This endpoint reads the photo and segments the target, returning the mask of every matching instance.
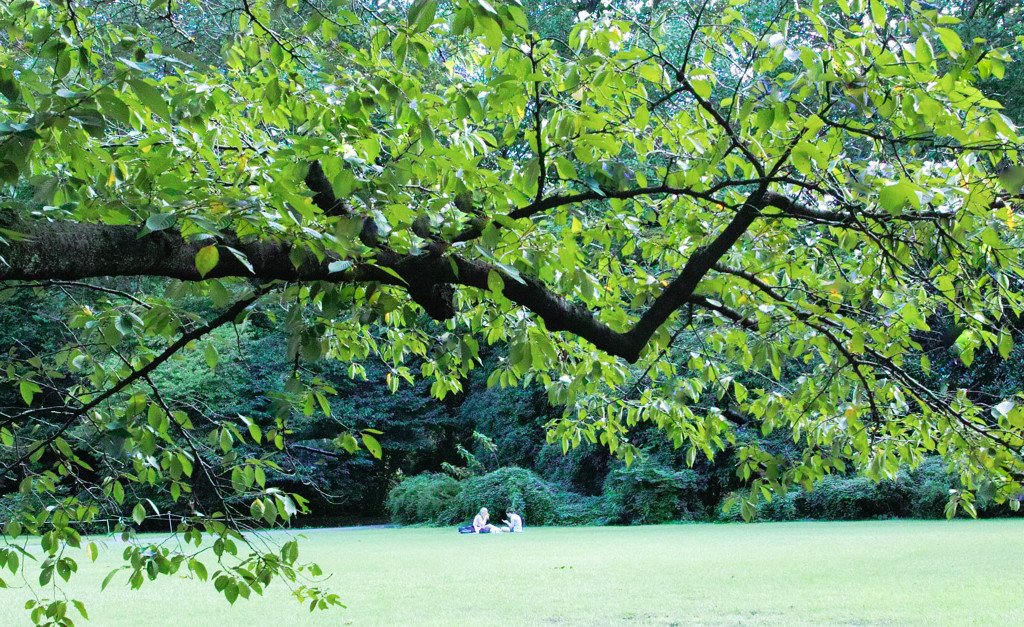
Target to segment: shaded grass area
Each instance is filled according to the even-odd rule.
[[[1024,624],[1024,604],[1018,596],[1024,584],[1024,520],[957,520],[753,524],[696,524],[647,527],[531,528],[522,534],[461,536],[452,529],[309,530],[301,546],[304,559],[316,559],[332,576],[327,585],[340,594],[349,608],[312,613],[292,600],[278,583],[264,596],[230,605],[209,585],[174,577],[146,583],[140,591],[130,591],[121,575],[101,594],[99,584],[120,555],[120,544],[106,538],[97,564],[83,564],[68,593],[87,602],[93,625],[201,626],[210,625],[539,625],[800,625],[897,625]],[[26,625],[28,614],[19,608],[31,592],[23,588],[1,591],[0,625]]]

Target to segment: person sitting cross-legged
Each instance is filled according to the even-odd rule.
[[[488,511],[486,507],[482,507],[479,512],[475,517],[473,521],[474,533],[499,533],[502,531],[497,527],[488,523],[489,515]]]
[[[507,510],[506,514],[507,518],[503,522],[506,526],[502,528],[503,531],[516,532],[523,532],[522,519],[518,514],[511,510]]]

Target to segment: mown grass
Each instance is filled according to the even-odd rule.
[[[122,548],[108,540],[96,564],[84,565],[69,587],[69,594],[86,601],[94,625],[198,626],[217,625],[570,625],[863,625],[870,624],[907,625],[1024,624],[1024,520],[958,521],[948,522],[904,521],[703,525],[585,528],[531,528],[521,535],[461,536],[451,529],[307,530],[302,554],[333,574],[327,585],[341,594],[348,608],[312,613],[290,599],[282,586],[271,586],[266,595],[230,605],[210,586],[176,577],[144,585],[141,591],[129,590],[122,575],[100,594],[100,582],[116,561]],[[28,614],[19,608],[31,591],[24,588],[2,591],[1,625],[25,624]]]

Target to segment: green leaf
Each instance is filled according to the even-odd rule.
[[[77,610],[81,616],[87,620],[89,619],[87,611],[85,605],[81,601],[72,599],[72,603]]]
[[[957,58],[964,53],[962,40],[956,32],[948,28],[941,27],[934,29],[938,34],[941,41],[946,49],[953,58]]]
[[[111,322],[104,325],[102,331],[104,342],[111,347],[115,347],[123,338],[124,334],[117,327],[116,323]]]
[[[696,95],[703,100],[709,99],[712,93],[712,86],[710,82],[698,79],[690,79],[690,85]]]
[[[253,267],[246,254],[232,247],[224,246],[224,248],[232,254],[250,273],[255,274]]]
[[[928,68],[930,68],[933,62],[934,54],[931,43],[925,35],[921,35],[917,40],[915,46],[915,57],[918,63]]]
[[[397,67],[401,68],[404,64],[408,49],[408,41],[405,33],[399,33],[392,42],[392,49]]]
[[[636,69],[643,79],[660,86],[664,81],[664,70],[656,63],[653,62],[641,65]]]
[[[232,448],[233,442],[233,438],[228,428],[222,428],[220,431],[219,442],[220,448],[224,453],[228,453]]]
[[[434,20],[438,6],[438,0],[414,0],[409,10],[408,17],[408,24],[413,28],[413,32],[421,32],[427,30]]]
[[[886,9],[880,0],[871,0],[871,13],[874,24],[879,28],[885,28],[887,16],[886,13]]]
[[[344,433],[338,437],[338,444],[346,451],[351,454],[358,450],[358,442],[351,433]]]
[[[204,277],[217,266],[219,259],[219,253],[216,245],[211,245],[200,248],[195,257],[195,264],[200,275]]]
[[[901,214],[903,208],[907,205],[910,200],[910,194],[914,194],[914,186],[908,181],[902,181],[885,186],[880,190],[878,195],[879,205],[893,216],[897,216]]]
[[[350,268],[354,265],[351,261],[347,260],[339,260],[331,262],[328,266],[328,272],[331,274],[341,273]]]
[[[3,95],[9,102],[13,103],[19,100],[21,95],[20,87],[18,81],[9,68],[0,66],[0,95]]]
[[[128,82],[141,103],[146,106],[155,114],[162,118],[166,121],[170,121],[171,117],[169,108],[161,93],[156,87],[141,79],[131,79]]]
[[[215,346],[211,343],[207,342],[204,349],[204,354],[205,360],[211,371],[215,369],[219,361],[219,355]]]
[[[791,159],[794,166],[801,173],[807,175],[811,174],[812,168],[812,148],[805,142],[800,142],[794,149],[791,154]]]
[[[206,581],[208,578],[208,574],[207,569],[203,563],[195,558],[191,558],[189,561],[189,569],[202,581]]]
[[[132,513],[132,517],[136,524],[142,524],[146,517],[145,510],[141,503],[136,503],[133,509]]]
[[[489,48],[492,53],[496,54],[500,52],[504,37],[500,24],[494,19],[484,16],[479,16],[476,21],[477,25],[482,31],[485,45]]]
[[[19,382],[19,390],[22,398],[26,404],[26,405],[31,406],[35,393],[41,392],[41,388],[35,382],[25,379],[24,379]]]
[[[1008,359],[1012,351],[1013,345],[1013,340],[1011,334],[1004,332],[1000,334],[1000,338],[998,346],[999,355],[1004,359]]]
[[[250,436],[254,442],[258,444],[262,443],[262,432],[259,426],[254,422],[250,420],[247,424],[248,429]],[[258,466],[255,471],[262,471]]]
[[[125,125],[130,124],[131,120],[131,111],[127,105],[119,98],[111,93],[104,91],[98,95],[97,100],[101,110],[105,115],[112,119]]]
[[[149,231],[161,231],[173,226],[175,219],[174,213],[157,213],[149,216],[146,221],[145,225]]]
[[[557,175],[564,180],[574,180],[578,178],[577,171],[574,165],[569,160],[564,157],[559,156],[554,159]]]
[[[488,274],[487,279],[487,285],[489,290],[496,293],[501,293],[504,288],[504,282],[498,272],[492,269]]]
[[[648,108],[645,106],[639,106],[634,115],[634,122],[636,127],[642,130],[646,128],[650,120],[650,114]]]
[[[368,451],[377,459],[381,459],[382,455],[382,448],[376,438],[368,433],[365,432],[361,434],[362,440]]]
[[[122,568],[115,568],[108,573],[102,582],[101,587],[101,591],[104,590],[113,578]]]

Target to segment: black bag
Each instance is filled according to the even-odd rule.
[[[462,534],[474,533],[475,531],[473,526],[472,525],[468,525],[468,526],[459,527],[458,530],[459,533]]]

